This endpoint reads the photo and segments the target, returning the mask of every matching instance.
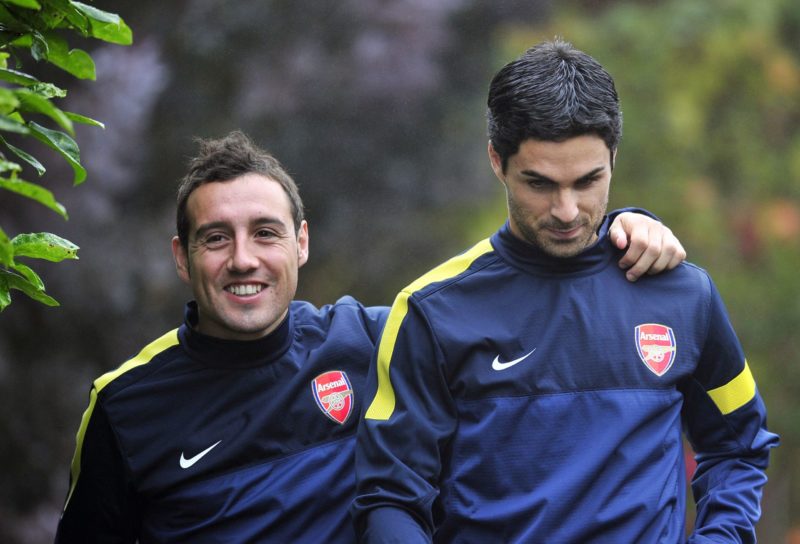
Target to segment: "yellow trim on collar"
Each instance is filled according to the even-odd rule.
[[[390,364],[399,332],[408,311],[408,298],[415,292],[430,284],[445,280],[456,276],[464,271],[480,256],[493,250],[489,238],[483,240],[464,253],[454,257],[430,271],[413,282],[398,294],[392,307],[382,334],[378,349],[377,360],[377,369],[378,387],[374,398],[365,414],[365,419],[380,420],[388,420],[394,411],[396,399],[390,376]]]

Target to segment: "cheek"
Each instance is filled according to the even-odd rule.
[[[276,248],[262,255],[262,261],[265,267],[271,274],[289,277],[297,275],[297,270],[299,266],[298,247],[283,247],[281,248]]]
[[[581,195],[580,206],[587,211],[595,212],[605,210],[608,202],[609,191],[607,186],[595,188],[595,190],[589,191]]]
[[[201,284],[206,283],[211,279],[218,275],[220,268],[225,265],[221,260],[211,258],[207,255],[202,258],[192,260],[189,264],[190,266],[188,271],[190,279],[194,284]]]
[[[549,198],[533,191],[527,190],[518,191],[513,195],[513,199],[518,210],[527,216],[537,217],[548,213],[551,207],[551,203]]]

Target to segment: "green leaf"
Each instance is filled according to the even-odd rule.
[[[22,134],[28,134],[32,131],[26,125],[18,121],[11,116],[5,115],[0,115],[0,130],[4,131],[17,133]],[[15,115],[14,117],[19,117]]]
[[[2,23],[2,30],[6,33],[12,35],[30,31],[30,26],[17,18],[16,16],[9,11],[4,3],[0,3],[0,23]]]
[[[14,173],[14,175],[22,170],[21,166],[19,164],[4,159],[0,159],[0,172],[6,172],[10,171]]]
[[[22,180],[0,178],[0,187],[38,202],[43,205],[61,215],[64,219],[68,219],[67,212],[63,205],[57,202],[50,191],[39,185]]]
[[[51,19],[58,28],[65,28],[77,31],[84,36],[89,36],[89,22],[86,16],[75,6],[71,0],[47,0],[47,6],[50,12]]]
[[[34,30],[30,26],[26,26],[25,33],[14,38],[10,45],[25,48],[30,48],[33,42],[33,38],[31,34]],[[2,16],[0,11],[0,13],[0,19]],[[1,3],[0,7],[2,7]]]
[[[8,4],[12,4],[20,7],[37,10],[41,9],[41,5],[35,0],[4,0],[4,3]]]
[[[72,0],[69,2],[88,17],[99,22],[114,24],[119,24],[122,20],[119,15],[101,10],[93,6],[82,3],[78,1]]]
[[[70,134],[74,136],[74,129],[71,121],[64,113],[64,112],[51,103],[49,99],[27,89],[19,89],[13,92],[19,100],[20,108],[23,111],[38,113],[45,115],[49,117]]]
[[[14,253],[15,257],[21,256],[44,259],[53,262],[59,262],[65,259],[78,259],[77,254],[79,247],[71,242],[54,234],[45,232],[43,233],[30,233],[17,235],[11,241],[14,247]]]
[[[4,310],[11,302],[9,290],[5,275],[0,275],[0,311]]]
[[[4,277],[5,283],[9,289],[16,289],[21,291],[31,298],[49,306],[56,306],[60,305],[57,301],[40,290],[26,279],[16,274],[4,270],[0,270],[0,276]],[[2,306],[2,301],[0,301],[0,306]],[[10,303],[10,296],[8,301]]]
[[[47,47],[46,60],[80,79],[95,79],[95,65],[90,55],[84,51],[79,49],[70,49],[66,41],[59,36],[53,33],[46,33],[45,38]],[[36,46],[36,36],[34,33],[34,45],[31,50]]]
[[[119,15],[101,10],[92,6],[75,1],[70,2],[89,19],[90,31],[91,36],[107,42],[123,45],[130,45],[132,42],[132,31]]]
[[[6,145],[10,151],[33,167],[37,172],[40,177],[46,172],[46,168],[34,157],[26,152],[10,144],[0,135],[0,143]],[[19,171],[22,169],[17,165],[17,169],[8,168],[12,170]],[[16,163],[8,163],[12,165]]]
[[[73,112],[64,111],[65,115],[74,122],[83,124],[87,125],[96,126],[105,129],[105,125],[101,122],[96,120]]]
[[[60,2],[53,2],[53,0],[47,0],[44,9],[38,13],[38,24],[34,23],[37,28],[49,30],[58,27],[62,22],[66,15],[62,7],[57,5]],[[68,3],[64,5],[68,7]]]
[[[31,75],[16,70],[5,68],[0,68],[0,80],[24,86],[29,86],[40,83],[38,79]]]
[[[37,61],[45,60],[66,71],[79,79],[95,79],[95,65],[89,54],[79,49],[70,49],[66,41],[54,32],[42,33],[32,29],[29,33],[12,40],[11,45],[23,48],[30,48],[31,54]]]
[[[4,87],[0,87],[0,110],[3,114],[7,114],[12,112],[19,107],[19,101],[14,92]]]
[[[13,262],[10,267],[11,268],[20,274],[39,291],[44,291],[45,286],[38,274],[29,267],[21,263]]]
[[[61,98],[66,97],[67,91],[56,86],[50,83],[39,82],[30,86],[31,91],[35,92],[47,98],[52,98],[56,97]]]
[[[48,60],[50,55],[50,47],[47,39],[44,35],[37,31],[33,31],[31,34],[32,41],[31,46],[31,54],[36,61],[41,61]]]
[[[6,266],[10,266],[13,262],[14,249],[12,244],[10,240],[3,230],[0,227],[0,264]]]
[[[64,133],[57,131],[48,129],[31,121],[28,125],[32,135],[56,151],[63,156],[74,170],[74,185],[78,185],[86,179],[86,170],[81,166],[79,149],[74,140]]]

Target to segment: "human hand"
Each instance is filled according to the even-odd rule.
[[[674,268],[686,258],[686,252],[680,242],[668,227],[658,221],[643,214],[628,212],[624,212],[617,216],[609,229],[609,236],[613,244],[620,249],[629,248],[619,262],[620,268],[627,269],[626,277],[629,281],[634,282],[645,273],[652,275]]]

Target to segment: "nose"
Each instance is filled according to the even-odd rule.
[[[228,261],[228,267],[230,271],[237,272],[246,272],[258,267],[258,260],[253,249],[247,241],[236,240],[232,247],[232,252]]]
[[[577,197],[571,188],[561,188],[555,192],[551,205],[551,215],[563,223],[571,223],[578,217],[579,213]]]

